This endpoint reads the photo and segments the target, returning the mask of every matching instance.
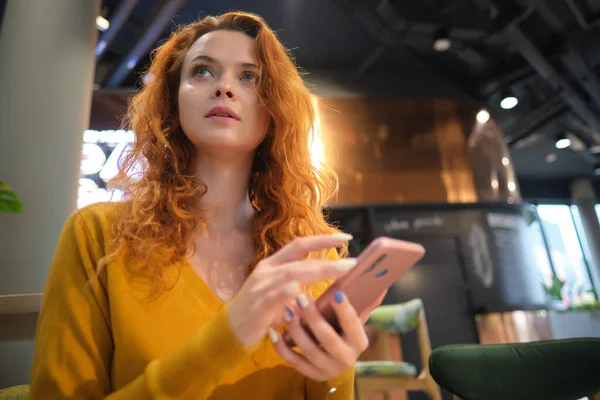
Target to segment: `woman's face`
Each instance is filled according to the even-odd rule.
[[[178,98],[180,123],[185,134],[202,154],[233,155],[253,152],[263,140],[266,134],[270,118],[267,110],[260,102],[255,87],[258,71],[258,67],[255,55],[255,43],[253,39],[241,32],[222,30],[209,32],[197,39],[187,52],[183,63]]]

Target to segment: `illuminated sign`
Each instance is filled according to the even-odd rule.
[[[108,187],[108,182],[115,177],[118,172],[119,162],[124,153],[130,149],[130,144],[134,142],[135,138],[134,132],[129,130],[106,130],[102,131],[86,130],[83,134],[84,142],[82,148],[77,206],[81,208],[93,203],[109,201],[120,201],[123,193],[117,189],[110,191]],[[139,172],[141,168],[134,168],[134,173]]]

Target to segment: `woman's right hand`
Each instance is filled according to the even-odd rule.
[[[242,344],[249,347],[256,345],[267,332],[270,327],[281,322],[284,306],[295,301],[301,293],[301,286],[343,276],[357,263],[355,259],[328,260],[324,259],[305,259],[306,255],[312,252],[338,247],[353,237],[348,234],[339,233],[331,235],[299,237],[266,259],[261,260],[229,304],[228,315],[232,330]]]

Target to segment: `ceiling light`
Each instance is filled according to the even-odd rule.
[[[556,148],[561,149],[563,149],[569,147],[571,144],[571,140],[567,138],[564,138],[557,140],[555,144]]]
[[[439,52],[443,52],[447,51],[451,47],[452,43],[448,33],[448,30],[444,28],[439,28],[441,29],[436,30],[434,34],[433,48]]]
[[[558,149],[562,149],[567,148],[571,146],[571,139],[570,139],[564,135],[560,135],[556,137],[555,147]]]
[[[501,161],[503,162],[501,163],[505,166],[508,166],[510,162],[511,161],[507,158],[509,157],[503,157]]]
[[[476,116],[476,120],[480,123],[486,123],[490,119],[490,115],[488,111],[484,109],[483,109],[479,111]]]
[[[103,32],[107,30],[109,28],[110,24],[108,20],[101,16],[97,16],[96,19],[96,23],[97,29]]]
[[[508,110],[514,108],[518,103],[519,102],[517,98],[513,96],[506,96],[501,100],[500,105],[502,109]]]

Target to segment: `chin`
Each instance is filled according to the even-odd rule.
[[[254,141],[244,140],[240,135],[228,134],[225,132],[213,132],[209,133],[205,132],[203,134],[192,137],[189,137],[199,153],[204,154],[236,156],[251,153],[257,148],[259,143],[254,143]]]
[[[221,153],[231,155],[253,153],[263,140],[265,135],[243,129],[242,125],[234,126],[221,125],[212,123],[201,123],[194,126],[186,127],[182,127],[185,134],[201,154],[217,154]]]

